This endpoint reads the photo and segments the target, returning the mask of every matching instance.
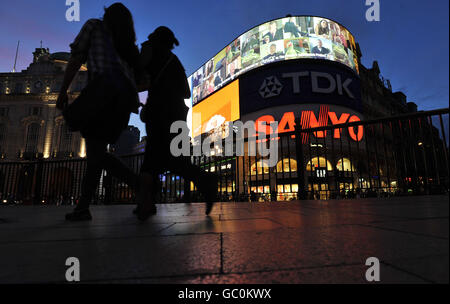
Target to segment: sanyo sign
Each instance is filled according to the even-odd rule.
[[[276,109],[268,110],[258,113],[249,119],[254,120],[255,127],[257,134],[261,133],[262,137],[272,134],[280,134],[295,131],[297,124],[300,129],[306,129],[336,125],[361,121],[360,114],[341,107],[330,107],[330,105],[306,105],[299,107],[283,107]],[[356,142],[360,142],[363,138],[364,132],[364,127],[361,125],[358,126],[345,128],[350,139]],[[317,138],[323,138],[330,136],[335,139],[340,139],[342,134],[342,129],[332,129],[334,130],[311,132]],[[277,122],[276,127],[271,126],[275,122]]]

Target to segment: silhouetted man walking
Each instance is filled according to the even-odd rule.
[[[146,123],[147,139],[144,161],[141,170],[142,190],[146,184],[152,185],[151,191],[141,193],[137,210],[138,218],[144,220],[157,211],[154,202],[155,193],[159,190],[159,174],[169,171],[194,182],[207,201],[206,214],[210,214],[214,201],[217,197],[217,176],[204,171],[199,167],[192,164],[188,156],[173,157],[170,150],[170,144],[175,135],[170,133],[170,127],[174,121],[185,121],[188,110],[183,100],[191,96],[184,68],[178,58],[171,51],[178,42],[173,33],[169,28],[161,26],[154,31],[143,44],[140,57],[141,65],[150,77],[150,82],[147,102],[141,114],[142,120]]]

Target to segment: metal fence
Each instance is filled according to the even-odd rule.
[[[268,167],[266,158],[259,155],[249,156],[248,149],[251,139],[245,138],[245,156],[203,156],[191,158],[193,163],[219,176],[218,188],[221,201],[282,201],[298,199],[336,199],[383,196],[447,193],[449,188],[448,135],[448,119],[449,109],[442,109],[374,120],[360,121],[336,125],[303,129],[301,120],[296,121],[295,131],[278,134],[275,139],[278,143],[278,158],[276,166]],[[86,167],[86,159],[53,160],[43,159],[38,161],[0,162],[0,198],[3,203],[46,204],[76,204],[80,196],[81,181]],[[167,171],[161,178],[160,201],[167,202],[198,201],[202,199],[193,184]],[[125,184],[103,171],[94,202],[99,203],[133,203],[135,192]],[[138,173],[143,160],[143,154],[123,156],[123,161]],[[268,134],[263,141],[269,144],[271,139]]]

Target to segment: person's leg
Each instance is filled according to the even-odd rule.
[[[144,158],[141,168],[138,180],[139,185],[139,189],[137,197],[137,208],[132,212],[137,215],[139,220],[143,221],[147,220],[150,215],[154,215],[157,212],[154,200],[157,189],[158,189],[157,180],[158,175],[156,171],[156,164],[160,162],[158,151],[159,148],[158,144],[162,136],[157,130],[151,128],[148,121],[146,125],[147,140],[145,149]]]
[[[101,166],[101,159],[106,150],[106,143],[97,141],[92,139],[86,139],[87,165],[86,171],[82,181],[81,190],[81,197],[73,212],[66,214],[66,220],[73,221],[82,221],[91,220],[92,217],[89,211],[89,205],[95,193],[101,174],[102,167]]]
[[[203,195],[206,202],[206,214],[208,215],[212,209],[213,203],[217,198],[218,182],[217,174],[205,172],[200,166],[193,165],[189,156],[183,156],[175,157],[171,154],[170,147],[171,141],[177,134],[170,134],[170,125],[166,125],[160,133],[166,135],[158,141],[159,147],[160,145],[158,160],[158,165],[162,164],[164,169],[183,177],[188,180],[194,182],[198,189]]]
[[[206,208],[205,213],[208,215],[211,211],[213,206],[213,202],[217,200],[218,188],[218,178],[216,174],[206,172],[198,166],[193,165],[189,157],[175,157],[171,156],[167,163],[168,163],[167,167],[171,172],[181,176],[188,180],[192,181],[197,187],[200,192],[203,196],[206,201]]]
[[[155,191],[158,187],[155,186],[159,173],[168,170],[189,180],[194,182],[199,190],[203,195],[207,203],[206,210],[206,214],[209,214],[212,208],[213,202],[217,197],[217,175],[206,172],[198,166],[192,164],[190,158],[185,156],[173,157],[170,151],[170,146],[171,140],[175,135],[170,133],[170,127],[162,122],[155,123],[153,129],[150,122],[146,124],[147,136],[147,142],[144,160],[141,170],[141,176],[144,175],[147,179],[146,183],[153,183],[150,191],[154,194],[147,196],[147,200],[153,199]],[[146,206],[149,206],[149,201]]]
[[[190,181],[188,179],[184,178],[184,191],[183,202],[186,203],[191,203],[191,196]]]
[[[127,165],[114,155],[106,151],[107,143],[97,142],[93,144],[93,151],[94,157],[91,158],[96,162],[91,165],[93,173],[89,175],[89,179],[87,179],[86,193],[88,197],[92,198],[95,191],[101,174],[101,170],[103,169],[107,171],[109,176],[112,176],[127,184],[129,186],[135,190],[139,189],[138,188],[138,175],[131,170]],[[89,185],[95,185],[96,186],[89,187]]]
[[[104,141],[92,139],[86,139],[87,161],[87,166],[85,175],[82,182],[81,194],[81,198],[75,210],[77,212],[87,210],[97,188],[101,175],[102,169],[105,169],[109,174],[118,178],[126,183],[132,188],[137,189],[138,187],[138,176],[117,157],[107,152],[107,143]]]
[[[96,140],[92,139],[86,139],[87,168],[82,182],[81,189],[81,197],[76,209],[80,210],[89,208],[89,205],[94,195],[98,185],[101,176],[102,166],[102,158],[106,151],[107,146],[106,142],[100,142]]]

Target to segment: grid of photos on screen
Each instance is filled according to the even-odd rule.
[[[284,60],[284,36],[282,26],[282,20],[275,20],[264,24],[259,27],[260,37],[261,60],[261,64],[266,64],[282,60]]]
[[[239,75],[242,68],[241,51],[241,47],[240,38],[238,38],[225,48],[193,74],[192,89],[193,105],[194,105],[228,83]]]
[[[260,65],[261,58],[260,35],[259,31],[259,27],[255,27],[246,33],[241,36],[241,60],[242,68],[241,73],[254,68]]]
[[[340,62],[359,72],[354,37],[342,26],[328,19],[319,17],[303,16],[299,17],[288,17],[271,21],[256,27],[250,30],[239,37],[193,74],[192,83],[192,100],[194,105],[217,90],[229,83],[241,74],[256,67],[278,61],[302,58],[315,58],[331,60]]]
[[[289,17],[282,20],[284,41],[283,41],[285,56],[284,58],[287,60],[305,57],[310,57],[311,51],[309,43],[309,30],[310,18],[302,17]]]

